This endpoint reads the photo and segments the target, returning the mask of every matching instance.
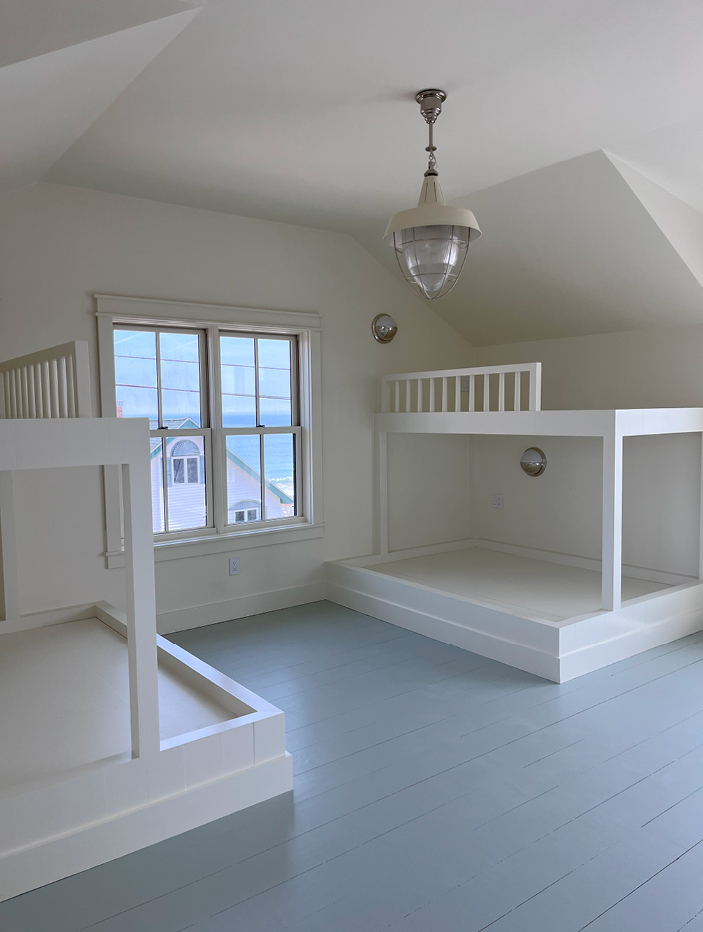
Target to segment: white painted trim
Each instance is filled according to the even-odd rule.
[[[318,539],[323,537],[324,525],[311,525],[303,523],[254,531],[244,531],[198,538],[159,542],[154,544],[154,558],[157,563],[219,553],[234,552],[261,547],[281,545],[304,540]],[[120,551],[104,554],[109,568],[124,567],[124,552]]]
[[[476,539],[474,545],[480,548],[513,554],[518,556],[577,567],[601,572],[602,564],[601,560],[573,555],[560,553],[483,539]],[[676,586],[696,581],[696,577],[656,569],[623,564],[622,569],[622,575],[634,578]]]
[[[117,858],[238,811],[291,790],[293,778],[291,755],[282,756],[175,795],[99,822],[86,825],[38,844],[0,855],[0,901]]]
[[[703,431],[703,407],[633,410],[561,410],[506,412],[443,412],[376,413],[375,418],[375,430],[391,433],[508,435],[513,436],[531,436],[603,437],[612,433],[616,422],[619,437],[698,432]]]
[[[296,587],[274,590],[213,603],[157,614],[157,629],[161,635],[210,625],[262,613],[323,600],[326,596],[325,582],[318,582]]]
[[[113,330],[115,324],[138,323],[155,326],[193,326],[210,330],[231,325],[246,327],[258,332],[277,332],[297,336],[299,357],[298,390],[300,405],[300,458],[302,479],[300,483],[301,519],[308,527],[323,528],[322,444],[320,315],[314,313],[270,310],[176,301],[96,294],[101,417],[114,417],[116,412]],[[321,536],[308,530],[302,538],[295,534],[303,524],[291,521],[290,527],[258,527],[252,531],[229,531],[217,520],[225,497],[221,464],[217,457],[213,474],[216,484],[219,478],[220,507],[214,507],[216,526],[200,535],[190,532],[181,538],[161,540],[155,543],[156,561],[221,552],[231,549],[230,539],[236,536],[238,548],[245,549],[244,536],[252,534],[252,546],[261,546],[259,534],[272,535],[271,543],[282,543],[281,533],[290,533],[285,542]],[[105,564],[109,570],[123,566],[119,473],[109,466],[104,468]],[[220,432],[211,426],[216,445]],[[170,547],[189,548],[177,554]],[[213,542],[220,537],[226,542],[222,545]],[[215,360],[210,356],[211,371]]]
[[[321,329],[321,315],[312,312],[266,309],[170,300],[98,294],[94,294],[98,315],[105,315],[120,323],[122,317],[132,321],[141,317],[148,321],[157,321],[164,325],[178,324],[185,320],[192,319],[205,326],[234,324],[247,326],[256,315],[257,327],[267,327],[278,330],[284,327],[294,329]]]
[[[20,601],[16,533],[16,522],[13,489],[13,472],[0,472],[0,599],[0,631],[6,631],[20,620]]]
[[[602,488],[602,608],[608,611],[620,610],[622,602],[621,596],[622,562],[622,505],[623,483],[623,440],[617,431],[617,416],[613,432],[603,437],[602,460],[603,477]]]

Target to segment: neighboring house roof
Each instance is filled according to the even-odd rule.
[[[235,465],[257,481],[260,481],[260,473],[231,451],[227,450],[227,457]],[[293,504],[294,499],[271,480],[265,480],[265,487],[276,496],[282,504]],[[184,419],[165,419],[164,424],[165,428],[180,429],[197,429],[198,425],[189,417]],[[152,461],[160,453],[162,445],[160,438],[151,437],[150,442],[151,457]]]
[[[235,465],[257,481],[260,481],[260,473],[231,451],[227,449],[227,458],[232,461]],[[292,504],[294,499],[273,482],[270,480],[265,480],[266,488],[279,498],[279,501],[283,504]]]

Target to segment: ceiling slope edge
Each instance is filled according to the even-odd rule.
[[[476,347],[694,323],[701,321],[701,284],[605,152],[597,151],[549,166],[451,202],[473,209],[485,235],[471,248],[462,277],[450,295],[435,302],[437,313]],[[366,231],[356,238],[389,269],[393,253],[380,242],[381,231]]]
[[[637,197],[699,283],[703,287],[703,213],[692,206],[618,157],[606,151],[606,155]]]
[[[0,68],[0,124],[4,128],[0,148],[0,195],[39,181],[53,164],[89,127],[162,50],[197,16],[201,8],[196,8]]]

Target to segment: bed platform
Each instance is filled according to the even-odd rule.
[[[283,712],[156,633],[147,420],[141,419],[56,418],[0,419],[0,748],[0,900],[110,860],[292,789],[292,760],[286,749]],[[125,538],[125,611],[101,601],[27,614],[22,611],[17,561],[14,477],[17,471],[86,466],[118,466],[122,479]]]
[[[352,608],[560,683],[703,628],[703,585],[701,581],[701,438],[703,434],[703,408],[592,411],[540,411],[540,364],[516,366],[390,375],[383,379],[382,412],[376,415],[378,541],[373,555],[328,563],[328,598]],[[642,486],[652,450],[628,447],[629,438],[674,437],[680,438],[670,458],[676,460],[683,435],[692,459],[688,484],[671,479],[671,488]],[[434,465],[431,475],[420,456],[424,448],[404,446],[390,458],[389,444],[399,435],[416,435],[431,450],[432,438],[466,437],[466,491],[455,493],[462,471],[445,453],[462,454],[456,444],[425,460]],[[666,550],[667,520],[651,520],[647,510],[659,495],[669,509],[675,537],[680,515],[694,515],[695,553],[688,562]],[[520,473],[519,454],[504,465],[504,449],[522,451],[523,445],[544,447],[549,465],[544,477],[531,478]],[[598,473],[588,489],[581,474],[567,470],[569,443]],[[514,490],[505,511],[487,513],[482,503],[507,480]],[[443,542],[420,504],[429,497],[454,536]],[[418,525],[424,519],[435,539],[417,546],[421,533],[404,512],[408,503],[418,503]],[[650,566],[623,563],[623,535],[633,551],[651,555]],[[623,517],[623,490],[628,495],[630,475],[624,468],[624,450],[629,449],[629,471],[639,476]],[[596,547],[572,516],[581,514],[584,527],[600,516]],[[529,516],[542,547],[525,546],[525,514]],[[465,506],[467,500],[464,525],[451,515]],[[510,447],[496,445],[496,438],[515,438]],[[568,537],[574,549],[569,551],[558,545]],[[413,473],[411,452],[418,452],[418,465]]]

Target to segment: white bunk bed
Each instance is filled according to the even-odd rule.
[[[69,344],[1,365],[4,401],[0,426],[0,736],[0,900],[107,861],[292,789],[292,760],[285,750],[284,713],[156,633],[148,432],[147,419],[91,419],[87,384],[87,346]],[[107,465],[121,469],[124,507],[125,569],[125,613],[102,600],[23,615],[17,561],[14,483],[18,471]]]
[[[376,551],[373,555],[328,563],[328,596],[336,602],[560,683],[703,628],[703,592],[700,551],[701,501],[700,474],[688,485],[682,513],[695,512],[695,571],[674,571],[666,567],[623,566],[623,448],[628,439],[672,435],[700,435],[685,442],[695,461],[689,472],[700,469],[703,408],[541,411],[541,364],[409,373],[385,376],[382,385],[382,412],[375,416],[378,526]],[[392,532],[389,505],[396,479],[389,469],[389,441],[398,435],[465,436],[467,444],[477,444],[484,438],[515,438],[510,449],[543,446],[550,461],[549,443],[600,442],[596,458],[598,497],[583,507],[601,514],[599,553],[561,552],[558,544],[541,548],[526,547],[507,534],[484,540],[467,523],[466,532],[441,542],[408,546]],[[543,479],[521,475],[518,456],[510,465],[520,475],[519,495],[531,496]],[[559,517],[546,506],[538,518],[547,534]],[[481,501],[471,503],[480,509],[491,477],[480,488]],[[635,501],[628,514],[635,514],[640,505]],[[430,481],[425,474],[415,484]]]

